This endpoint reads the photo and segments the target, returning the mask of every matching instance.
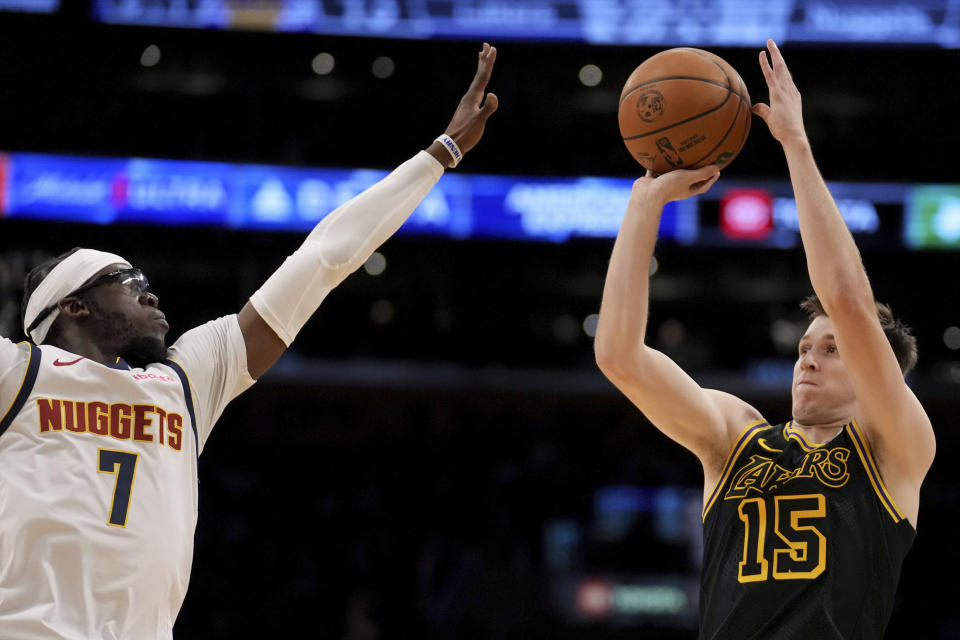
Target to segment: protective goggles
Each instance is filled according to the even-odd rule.
[[[99,286],[106,284],[119,284],[138,297],[145,294],[150,293],[150,285],[144,273],[138,267],[113,271],[102,275],[79,287],[68,294],[55,303],[43,309],[26,330],[27,336],[55,310],[64,299],[75,296]]]

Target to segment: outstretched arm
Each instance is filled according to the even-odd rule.
[[[328,293],[367,259],[373,251],[399,228],[442,175],[443,168],[455,164],[453,152],[440,142],[434,142],[423,152],[403,164],[381,181],[332,212],[320,222],[297,251],[289,257],[240,311],[238,318],[246,346],[248,371],[253,378],[258,378],[279,358]],[[445,131],[462,154],[476,146],[482,137],[487,119],[498,109],[498,99],[494,94],[485,92],[496,57],[496,48],[484,43],[478,62],[477,72]]]
[[[647,176],[636,181],[611,257],[605,282],[595,345],[597,363],[604,373],[646,416],[662,432],[697,455],[703,463],[707,488],[713,485],[732,443],[732,435],[760,416],[756,411],[735,397],[716,391],[703,389],[667,356],[645,344],[649,293],[649,270],[662,210],[666,203],[707,191],[719,177],[719,168],[713,165],[697,170],[677,170],[655,178]]]
[[[834,325],[839,353],[852,378],[863,422],[887,484],[896,497],[897,491],[892,485],[900,485],[901,502],[909,503],[919,490],[919,486],[933,459],[935,442],[929,419],[904,379],[894,353],[881,328],[871,286],[853,238],[816,166],[803,124],[801,98],[779,49],[771,39],[767,41],[767,52],[760,52],[760,65],[769,89],[770,104],[756,104],[753,111],[766,122],[771,133],[782,145],[788,165],[798,210],[801,236],[813,288]]]

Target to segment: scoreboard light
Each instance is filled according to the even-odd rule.
[[[931,185],[913,188],[908,196],[904,222],[904,240],[910,248],[925,248],[960,249],[960,187],[945,185]]]
[[[766,239],[771,233],[773,229],[773,199],[771,193],[764,189],[730,189],[724,195],[721,201],[720,212],[720,227],[724,235],[731,239],[744,240],[757,240]]]
[[[560,580],[561,588],[554,590],[555,603],[563,615],[571,621],[582,623],[601,623],[614,626],[640,626],[651,623],[674,628],[688,628],[696,624],[698,582],[696,576],[637,574],[620,574],[566,575]]]
[[[613,587],[609,581],[596,578],[588,578],[581,581],[577,588],[575,599],[576,612],[587,619],[600,619],[608,617],[612,613],[614,604]]]

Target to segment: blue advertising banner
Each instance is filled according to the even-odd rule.
[[[309,169],[272,166],[142,159],[85,158],[39,154],[12,153],[0,156],[0,214],[7,217],[85,222],[94,224],[133,223],[194,226],[198,225],[281,231],[308,231],[337,207],[384,178],[388,172],[376,170]],[[399,233],[442,236],[455,239],[483,238],[553,242],[563,242],[573,238],[615,238],[631,192],[632,179],[592,177],[561,178],[450,174],[441,178],[403,226]],[[695,199],[667,205],[661,220],[661,239],[692,244],[698,237],[698,219]]]
[[[160,2],[153,0],[91,0],[93,19],[109,23],[201,28],[238,28],[391,38],[491,40],[565,41],[627,45],[757,46],[770,37],[782,43],[923,44],[954,48],[960,46],[960,0],[699,0],[694,3],[640,0],[403,0],[354,1],[304,0]]]

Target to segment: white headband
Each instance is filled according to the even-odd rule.
[[[132,267],[125,259],[115,254],[89,249],[79,249],[59,263],[43,280],[30,297],[24,318],[24,330],[29,327],[45,308],[55,304],[82,285],[98,272],[109,265],[122,264],[126,268]],[[59,314],[59,309],[55,308],[41,323],[30,332],[30,338],[38,345],[43,343],[50,328]]]

